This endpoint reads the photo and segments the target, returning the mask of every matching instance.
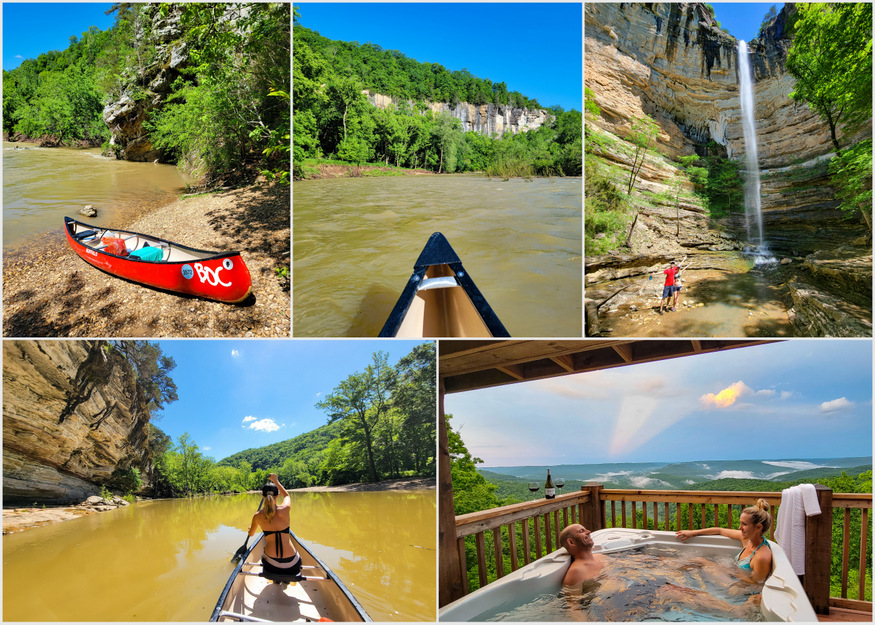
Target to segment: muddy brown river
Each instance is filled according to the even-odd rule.
[[[442,232],[461,259],[467,271],[513,337],[579,337],[582,333],[582,184],[580,179],[502,180],[470,175],[421,176],[333,179],[295,182],[293,186],[293,332],[295,336],[376,336],[398,298],[428,237],[434,232]]]
[[[88,203],[98,209],[98,218],[77,217],[86,222],[112,226],[123,211],[142,210],[169,203],[184,190],[187,180],[173,165],[128,162],[102,157],[100,149],[62,148],[40,148],[33,145],[3,142],[3,245],[6,249],[39,234],[54,230],[62,231],[64,215],[76,217],[79,210]]]
[[[207,621],[233,568],[229,558],[241,546],[260,498],[256,495],[149,501],[3,537],[3,621]],[[292,530],[346,585],[374,621],[433,621],[436,617],[436,498],[434,490],[408,492],[292,493]]]

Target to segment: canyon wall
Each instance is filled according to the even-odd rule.
[[[465,103],[452,104],[444,103],[428,103],[429,108],[434,114],[447,113],[461,121],[463,131],[474,131],[488,136],[494,134],[501,136],[506,132],[517,133],[536,129],[550,121],[552,117],[547,111],[539,109],[529,109],[490,104],[476,105]],[[374,93],[364,92],[371,104],[379,108],[386,108],[400,105],[399,101],[389,96]],[[407,101],[408,106],[413,104]]]
[[[140,467],[143,476],[150,461],[146,449],[148,413],[133,370],[121,354],[111,349],[106,341],[3,341],[3,505],[78,502],[98,492],[116,468]]]
[[[657,150],[672,159],[702,151],[711,139],[724,147],[729,157],[742,160],[745,152],[739,99],[737,40],[719,28],[703,3],[585,3],[585,85],[592,90],[602,114],[594,124],[623,138],[637,116],[650,115],[660,126]],[[789,42],[784,23],[794,4],[788,3],[759,38],[749,44],[755,73],[756,122],[762,185],[765,237],[772,248],[784,254],[805,254],[866,233],[866,227],[859,219],[845,220],[837,207],[833,189],[828,183],[824,161],[834,154],[827,125],[808,105],[789,99],[795,80],[784,68]],[[855,137],[845,137],[845,144],[871,134],[871,124]],[[743,227],[739,220],[730,220],[727,225],[740,233]]]

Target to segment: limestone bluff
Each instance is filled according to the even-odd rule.
[[[62,503],[78,502],[97,493],[116,468],[137,467],[147,481],[152,459],[147,446],[149,413],[144,394],[131,365],[116,351],[107,349],[107,341],[3,341],[3,504]]]

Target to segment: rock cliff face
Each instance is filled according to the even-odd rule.
[[[116,468],[144,467],[148,462],[146,447],[148,416],[131,367],[118,353],[106,349],[106,341],[5,341],[3,347],[3,504],[60,503],[77,502],[97,493]]]
[[[661,126],[658,149],[671,158],[692,154],[712,139],[726,148],[729,158],[743,158],[745,152],[739,98],[737,41],[716,26],[708,8],[702,3],[585,3],[585,85],[592,90],[603,114],[596,123],[612,133],[623,137],[632,126],[632,118],[648,114]],[[789,2],[760,38],[749,43],[755,74],[756,120],[762,183],[765,236],[772,248],[783,253],[804,254],[866,232],[860,220],[846,221],[837,209],[833,190],[827,183],[824,161],[833,154],[827,125],[806,105],[789,99],[795,79],[783,69],[790,43],[784,30],[786,16],[795,9]],[[871,123],[860,135],[871,134]]]
[[[546,111],[539,109],[535,110],[490,104],[476,105],[465,103],[452,104],[440,103],[429,103],[429,109],[436,114],[445,112],[462,121],[462,131],[475,131],[482,134],[489,135],[494,133],[501,137],[505,132],[516,133],[535,129],[550,121],[551,117]],[[379,108],[387,108],[393,105],[397,106],[399,102],[389,96],[375,94],[365,91],[370,103]]]
[[[112,134],[109,144],[111,150],[119,159],[139,162],[160,160],[163,154],[150,141],[143,126],[150,112],[162,106],[171,92],[171,86],[188,62],[189,58],[185,43],[181,41],[181,8],[171,4],[166,15],[162,15],[156,5],[150,16],[150,27],[137,35],[155,47],[155,61],[146,67],[133,85],[116,101],[108,103],[104,108],[103,119]]]

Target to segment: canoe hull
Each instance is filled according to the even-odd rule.
[[[329,620],[337,622],[371,622],[369,616],[333,572],[313,554],[291,533],[292,541],[302,560],[304,576],[317,579],[281,584],[276,584],[262,577],[247,572],[255,573],[260,572],[260,561],[265,541],[262,533],[232,573],[212,614],[210,621],[264,620],[289,622]]]
[[[65,231],[68,243],[81,258],[90,264],[115,276],[162,290],[229,303],[241,303],[251,294],[251,275],[239,252],[220,253],[198,250],[146,235],[127,231],[113,230],[114,234],[137,239],[140,245],[165,246],[170,252],[171,260],[156,261],[142,260],[129,256],[119,256],[93,247],[76,238],[76,234],[90,229],[99,232],[105,229],[65,218]],[[172,260],[175,255],[181,259]]]
[[[380,337],[506,337],[510,335],[464,268],[460,259],[441,233],[433,233],[414,265],[414,270],[380,333]]]

